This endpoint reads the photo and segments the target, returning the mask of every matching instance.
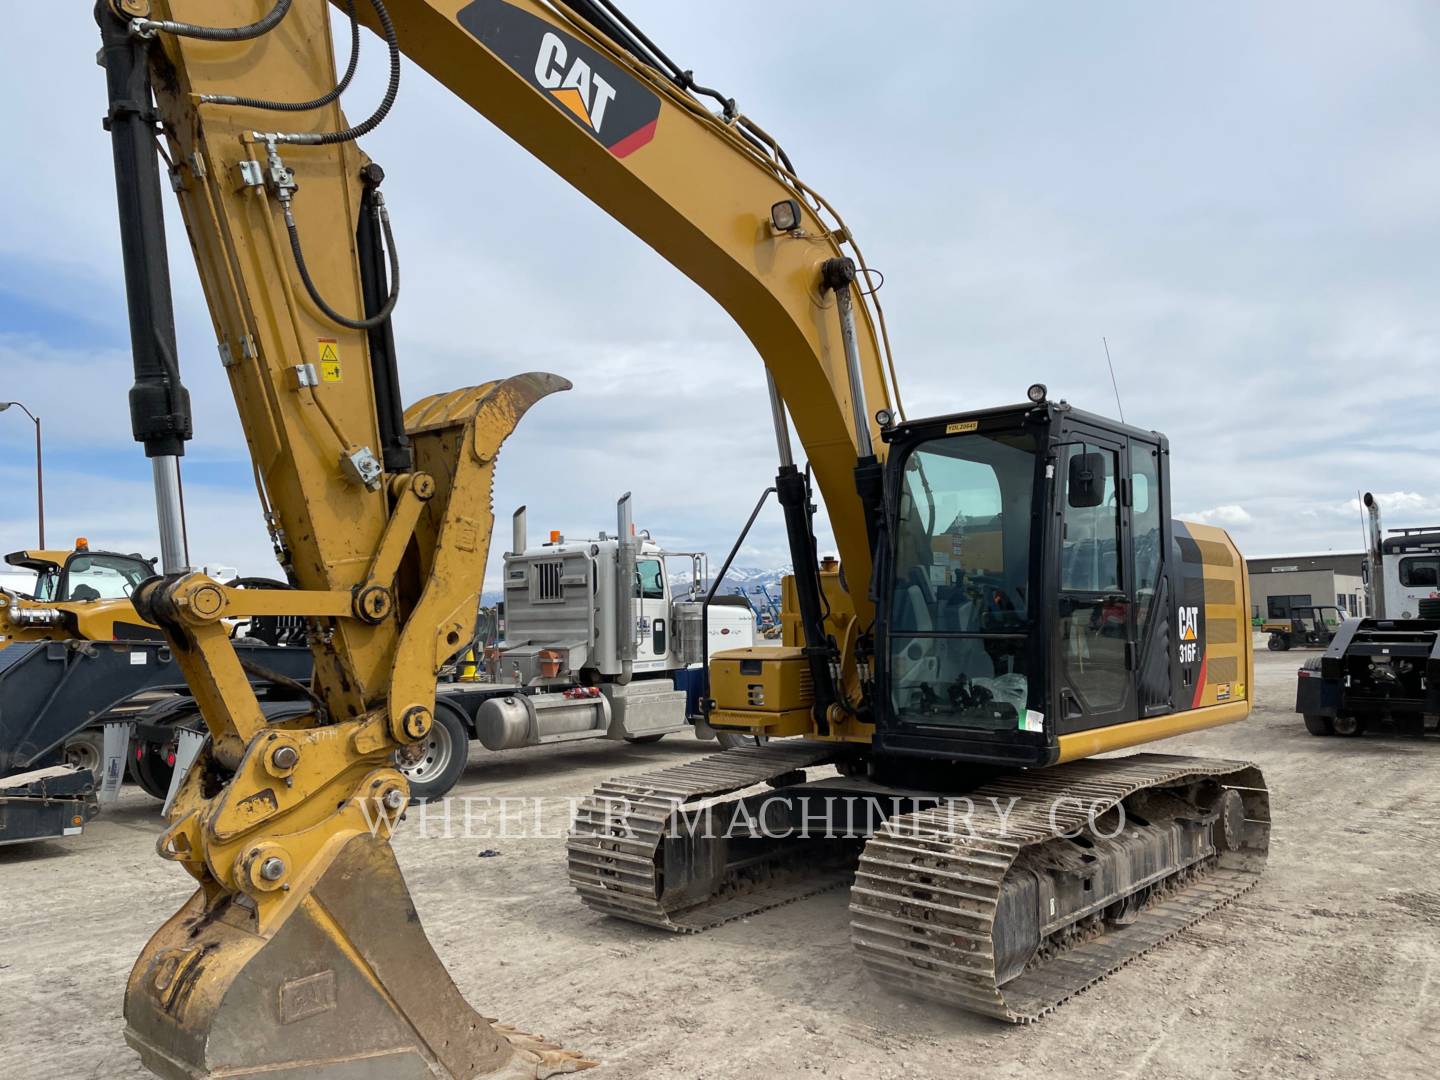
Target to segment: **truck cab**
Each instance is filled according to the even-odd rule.
[[[742,597],[719,597],[707,606],[701,593],[708,572],[704,553],[666,551],[645,532],[628,526],[629,495],[620,501],[620,526],[615,533],[571,540],[556,530],[540,545],[527,542],[524,507],[515,513],[513,541],[503,560],[503,629],[494,645],[486,648],[483,673],[438,687],[435,726],[412,760],[401,761],[416,798],[438,798],[450,789],[464,767],[463,746],[473,738],[492,751],[598,738],[645,744],[692,728],[705,698],[707,653],[754,644],[755,625],[752,611]],[[688,583],[674,581],[666,566],[682,559],[690,568]],[[693,731],[702,736],[713,733],[697,724]]]
[[[1395,530],[1380,543],[1386,616],[1393,619],[1413,619],[1422,617],[1421,601],[1440,600],[1440,527]]]
[[[524,529],[523,510],[517,512],[517,550],[504,555],[504,633],[499,645],[494,679],[533,687],[574,682],[589,686],[662,677],[703,666],[707,651],[750,645],[754,639],[754,614],[741,598],[717,597],[706,620],[700,595],[707,571],[704,553],[666,551],[644,531],[638,531],[626,542],[602,531],[596,538],[568,539],[556,531],[540,546],[519,544]],[[666,567],[681,559],[690,565],[689,583],[678,593]],[[708,620],[709,650],[702,632]]]

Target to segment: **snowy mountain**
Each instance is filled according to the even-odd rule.
[[[770,568],[738,567],[732,566],[723,579],[720,589],[721,594],[732,594],[742,591],[760,601],[758,588],[778,599],[783,577],[791,573],[789,566]],[[680,589],[688,588],[692,578],[688,571],[670,573],[671,588]],[[708,580],[702,584],[702,588],[708,588],[710,584]],[[719,566],[711,566],[712,571],[718,571]]]

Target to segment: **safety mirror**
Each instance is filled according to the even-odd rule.
[[[1073,508],[1091,508],[1103,505],[1105,492],[1105,454],[1096,452],[1074,454],[1070,459],[1068,468],[1067,499],[1068,505]]]

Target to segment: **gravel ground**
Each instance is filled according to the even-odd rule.
[[[603,919],[583,908],[565,884],[563,844],[558,839],[468,836],[457,810],[447,839],[443,820],[408,821],[395,844],[429,935],[465,995],[483,1011],[592,1055],[605,1065],[594,1077],[749,1079],[756,1076],[864,1078],[1069,1076],[1078,1078],[1435,1077],[1440,1048],[1440,740],[1310,738],[1291,709],[1298,654],[1258,654],[1258,709],[1247,723],[1158,745],[1162,751],[1251,759],[1262,765],[1272,790],[1275,821],[1269,870],[1258,888],[1031,1028],[1012,1028],[882,990],[869,981],[849,949],[844,891],[829,893],[696,936],[679,938]],[[149,933],[186,898],[188,877],[152,854],[158,822],[153,801],[130,789],[77,840],[0,849],[0,1075],[31,1078],[139,1078],[147,1075],[122,1040],[121,996],[130,966]],[[611,775],[680,762],[707,751],[708,746],[673,737],[651,747],[591,743],[495,755],[477,749],[457,796],[539,798],[550,826],[562,824],[567,802]],[[472,824],[497,823],[500,806],[472,802]]]

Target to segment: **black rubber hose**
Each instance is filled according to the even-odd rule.
[[[632,21],[624,13],[618,6],[609,0],[597,0],[614,20],[621,24],[627,31],[665,67],[672,78],[678,79],[681,74],[679,66],[669,57]]]
[[[356,13],[355,0],[346,0],[351,28],[351,47],[349,63],[343,76],[332,90],[313,100],[302,102],[278,102],[246,97],[223,95],[202,95],[201,99],[204,103],[253,108],[272,111],[295,112],[309,111],[320,108],[337,100],[349,86],[357,70],[360,50],[360,27]]]
[[[778,142],[762,128],[747,116],[739,124],[745,130],[741,132],[753,142],[758,141],[773,150],[788,171],[793,175],[798,175],[790,159]]]
[[[336,312],[321,296],[309,272],[304,258],[297,227],[293,215],[287,208],[286,223],[293,255],[300,278],[310,298],[325,316],[341,326],[357,330],[370,330],[383,324],[391,315],[397,303],[400,290],[400,266],[388,214],[379,212],[391,274],[391,290],[389,296],[380,310],[368,318],[359,320],[351,319]]]
[[[393,106],[398,94],[401,68],[401,56],[396,32],[383,0],[369,0],[375,12],[388,48],[390,72],[386,92],[379,105],[369,118],[357,125],[338,131],[318,134],[302,133],[286,133],[278,136],[277,141],[290,144],[307,145],[330,145],[355,141],[367,134],[382,122]]]
[[[249,40],[267,33],[280,23],[291,8],[293,0],[276,0],[275,6],[259,20],[246,26],[227,28],[212,27],[168,21],[137,20],[132,24],[147,36],[156,32],[164,32],[179,36],[206,40],[231,42]]]

